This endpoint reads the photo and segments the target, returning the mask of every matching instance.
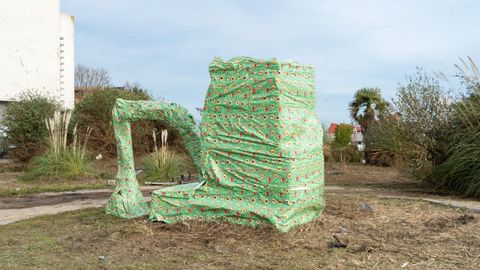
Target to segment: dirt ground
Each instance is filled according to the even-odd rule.
[[[0,210],[5,209],[14,209],[31,208],[39,206],[57,205],[61,204],[77,202],[80,204],[86,200],[90,200],[105,199],[109,198],[113,191],[113,186],[111,186],[107,189],[100,189],[80,191],[79,190],[72,192],[54,192],[34,194],[22,196],[8,196],[0,197]],[[149,196],[151,192],[160,188],[157,186],[145,186],[141,187],[141,191],[144,196]]]
[[[355,187],[364,187],[402,192],[417,193],[432,193],[433,191],[427,187],[424,183],[414,180],[406,174],[402,174],[400,170],[396,168],[371,166],[355,163],[346,164],[345,166],[338,163],[334,164],[330,163],[326,163],[325,181],[326,185],[331,185]]]
[[[99,176],[89,178],[74,180],[41,180],[26,182],[18,179],[23,174],[22,170],[25,166],[15,166],[11,168],[4,166],[0,166],[0,197],[19,195],[23,196],[36,193],[45,192],[50,192],[69,191],[85,189],[99,189],[110,188],[107,184],[107,179],[113,179],[116,172],[116,160],[112,159],[97,160],[95,166],[97,171],[101,172]],[[410,192],[427,192],[424,186],[419,182],[401,175],[397,169],[392,168],[368,166],[360,164],[348,164],[344,166],[337,164],[327,163],[325,179],[327,185],[333,185],[355,187],[363,187],[383,189]]]
[[[340,190],[326,193],[327,206],[322,216],[315,221],[298,227],[287,233],[281,233],[268,226],[256,229],[224,223],[203,223],[193,222],[170,225],[149,222],[146,218],[125,220],[105,215],[102,209],[90,209],[40,217],[0,227],[0,269],[30,268],[95,269],[152,269],[350,269],[366,268],[375,269],[477,269],[480,264],[480,214],[460,208],[451,208],[422,201],[379,198],[376,193],[409,194],[421,194],[430,191],[420,183],[401,175],[398,170],[353,164],[346,166],[326,166],[326,186],[345,186],[354,193]],[[2,202],[25,200],[31,197],[10,196],[2,198]],[[369,192],[355,192],[368,187]],[[10,182],[15,183],[15,171]]]
[[[418,201],[409,201],[390,199],[380,199],[372,196],[350,195],[334,193],[327,196],[327,206],[322,216],[316,221],[300,226],[287,233],[281,233],[270,227],[255,229],[242,226],[222,223],[203,223],[193,222],[170,225],[149,222],[146,218],[124,220],[105,215],[101,209],[86,210],[39,218],[3,226],[0,231],[0,268],[21,268],[114,269],[118,268],[139,269],[151,268],[164,269],[351,269],[368,267],[374,269],[440,269],[477,269],[480,264],[480,215],[463,210],[445,207]]]

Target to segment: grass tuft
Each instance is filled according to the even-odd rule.
[[[454,121],[455,119],[454,132],[449,147],[448,157],[446,161],[433,170],[432,180],[437,187],[442,190],[453,190],[466,195],[480,198],[480,73],[477,67],[471,58],[469,58],[470,68],[464,59],[460,59],[465,67],[463,69],[456,65],[469,91],[468,95],[459,100],[454,106]]]
[[[191,170],[192,165],[190,160],[184,155],[176,153],[168,147],[167,141],[168,133],[166,129],[161,132],[161,145],[160,150],[157,146],[157,140],[155,131],[152,131],[154,143],[154,151],[148,155],[143,159],[144,178],[145,180],[160,181],[168,181],[172,177],[174,177]]]
[[[30,181],[46,177],[58,179],[71,179],[81,177],[86,177],[92,175],[93,168],[90,160],[85,159],[81,152],[75,151],[71,149],[66,149],[56,153],[51,152],[34,158],[33,165],[30,170],[26,172],[21,180]]]
[[[68,129],[71,117],[71,112],[67,112],[62,115],[59,111],[56,111],[53,117],[45,120],[48,132],[48,149],[45,153],[34,158],[31,167],[23,176],[21,180],[30,181],[47,177],[57,179],[69,179],[90,176],[93,170],[91,159],[86,156],[86,146],[91,129],[87,129],[86,135],[83,143],[78,140],[76,125],[73,130],[72,142],[68,145]]]

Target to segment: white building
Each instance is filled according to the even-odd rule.
[[[365,147],[364,136],[362,132],[362,128],[359,126],[354,126],[353,128],[352,135],[351,144],[357,146],[357,149],[360,151],[365,151]]]
[[[52,95],[60,98],[66,108],[72,108],[74,104],[74,17],[60,12],[60,0],[0,0],[0,118],[6,103],[14,100],[22,92],[29,89]]]

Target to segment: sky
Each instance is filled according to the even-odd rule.
[[[183,105],[195,114],[195,107],[202,107],[209,81],[208,64],[216,55],[225,59],[240,56],[285,60],[294,60],[301,63],[314,65],[316,70],[317,110],[321,122],[351,122],[348,111],[348,104],[352,99],[355,91],[363,87],[379,87],[387,100],[392,100],[399,83],[405,82],[405,74],[414,74],[417,66],[423,67],[426,72],[441,71],[448,75],[455,75],[454,64],[459,63],[458,58],[470,56],[480,62],[480,0],[380,0],[376,1],[268,0],[179,0],[175,1],[147,0],[61,0],[61,11],[75,16],[76,46],[76,63],[108,70],[115,85],[123,85],[126,81],[139,83],[156,97]]]

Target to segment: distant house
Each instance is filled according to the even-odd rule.
[[[14,101],[16,96],[26,90],[33,90],[59,97],[66,108],[72,108],[74,104],[74,17],[60,12],[60,0],[12,0],[2,2],[0,12],[0,120],[5,106],[9,102]]]
[[[335,136],[335,132],[338,125],[335,123],[331,123],[329,127],[328,128],[327,133],[327,137],[331,140],[333,140]]]
[[[362,132],[362,128],[359,126],[354,126],[352,133],[352,137],[351,144],[357,146],[357,149],[360,151],[364,151],[365,149],[364,137]]]
[[[364,144],[364,140],[362,130],[363,129],[359,126],[354,126],[352,131],[351,144],[351,145],[355,145],[359,151],[364,151],[365,146]],[[327,131],[327,137],[332,141],[335,137],[335,132],[338,125],[339,124],[333,123],[331,123]]]

